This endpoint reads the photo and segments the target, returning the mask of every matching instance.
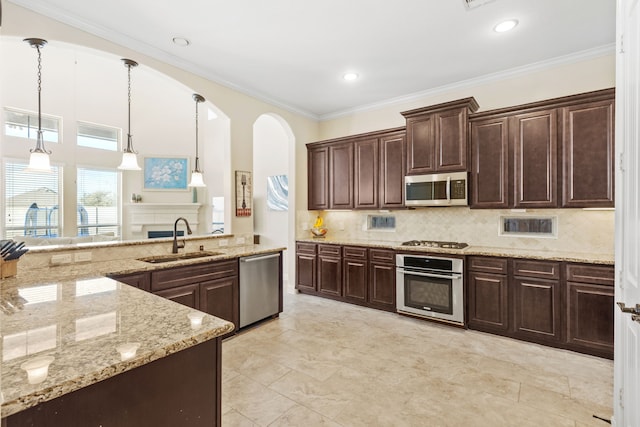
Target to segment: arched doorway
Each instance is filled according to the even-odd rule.
[[[260,243],[270,246],[294,248],[295,235],[295,204],[294,200],[295,190],[295,139],[290,127],[286,121],[276,114],[263,114],[255,122],[253,128],[253,161],[254,183],[254,233],[260,236]],[[285,289],[293,291],[293,280],[288,279],[294,277],[294,251],[289,250],[285,253],[283,266]]]

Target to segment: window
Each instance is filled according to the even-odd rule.
[[[38,122],[38,117],[37,113],[6,109],[5,112],[5,135],[29,139],[36,140],[37,136]],[[43,115],[41,127],[43,131],[43,138],[45,142],[58,143],[59,139],[60,119],[52,116],[47,116]]]
[[[25,172],[26,163],[17,163],[6,161],[4,165],[5,200],[4,207],[4,238],[16,238],[18,241],[20,236],[42,237],[56,237],[60,235],[61,214],[59,208],[61,200],[59,190],[61,181],[62,169],[52,165],[53,173]]]
[[[120,129],[89,123],[78,122],[77,131],[77,145],[85,147],[101,149],[113,151],[117,151],[118,149],[120,138]]]
[[[107,170],[78,168],[77,173],[77,223],[79,236],[100,235],[119,236],[119,196],[118,173],[113,170]]]

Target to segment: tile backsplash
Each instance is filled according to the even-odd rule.
[[[401,210],[381,213],[386,216],[393,215],[396,219],[396,231],[371,231],[366,229],[367,215],[381,215],[379,211],[299,211],[296,237],[311,237],[307,228],[312,226],[318,213],[324,218],[325,226],[329,231],[327,237],[371,241],[395,242],[415,239],[422,240],[440,240],[466,242],[470,245],[506,248],[611,254],[614,250],[614,210],[546,209],[520,211],[504,210],[473,210],[467,207],[449,207],[445,208],[423,208],[412,210]],[[523,217],[557,216],[557,237],[535,237],[503,236],[499,235],[500,217],[505,215]]]

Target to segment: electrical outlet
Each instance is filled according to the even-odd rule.
[[[68,264],[72,262],[72,258],[71,254],[59,254],[57,255],[53,255],[51,258],[51,264],[53,265]]]
[[[339,221],[338,224],[338,229],[342,231],[343,230],[345,229],[345,225],[344,221]]]
[[[309,223],[305,222],[303,222],[302,225],[302,230],[309,230]]]
[[[77,252],[79,253],[75,253],[75,262],[87,262],[92,260],[92,253],[90,252]]]
[[[243,237],[239,237],[237,238],[236,239],[236,244],[241,245],[245,244],[245,238]]]
[[[218,246],[221,247],[228,246],[228,240],[226,239],[219,239],[218,242]]]

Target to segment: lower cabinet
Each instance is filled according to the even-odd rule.
[[[377,249],[355,246],[345,246],[330,244],[319,244],[304,242],[297,242],[296,249],[296,289],[302,293],[317,295],[378,309],[395,312],[395,250]]]
[[[614,309],[614,267],[588,264],[566,263],[552,261],[469,256],[467,260],[468,300],[468,328],[474,329],[604,357],[613,359]]]
[[[125,275],[110,275],[111,278],[151,292],[156,295],[207,313],[231,322],[238,328],[239,322],[239,300],[238,259],[217,261],[185,266],[154,270],[150,272],[136,273]],[[233,331],[229,335],[236,333]]]

